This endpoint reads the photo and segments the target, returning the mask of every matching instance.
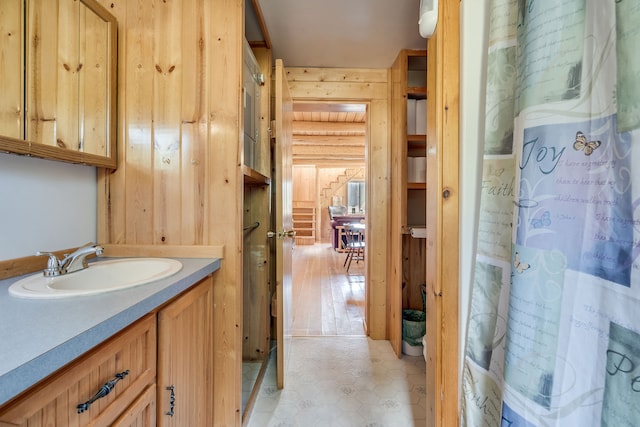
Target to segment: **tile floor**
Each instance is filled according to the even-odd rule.
[[[262,366],[262,362],[257,362],[243,361],[242,368],[242,412],[243,414],[247,405],[254,385],[258,379],[259,374]]]
[[[388,341],[352,336],[321,336],[317,337],[293,337],[291,345],[291,354],[285,378],[285,388],[279,391],[276,384],[275,362],[274,351],[246,426],[251,427],[399,427],[424,426],[426,422],[425,366],[423,357],[403,356],[400,360],[396,357]]]

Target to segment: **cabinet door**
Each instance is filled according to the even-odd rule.
[[[116,418],[120,417],[149,384],[153,383],[155,377],[156,331],[155,316],[149,315],[128,328],[113,338],[90,351],[0,410],[0,426],[57,427],[102,426],[111,425]],[[116,381],[108,394],[88,405],[82,413],[78,413],[77,406],[90,400],[103,385],[115,378],[117,373],[124,377]]]
[[[112,424],[111,427],[156,427],[156,386],[153,384],[147,388],[125,412],[125,413]]]
[[[213,330],[212,326],[213,318],[213,280],[210,276],[164,308],[158,314],[158,413],[157,418],[159,426],[192,427],[213,425],[212,409],[213,405],[213,377],[212,360]]]

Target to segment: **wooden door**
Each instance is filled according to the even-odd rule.
[[[282,60],[276,59],[275,70],[275,151],[274,157],[275,165],[275,185],[274,189],[275,197],[275,222],[274,226],[277,231],[276,248],[276,287],[277,309],[276,333],[277,345],[277,383],[279,388],[284,388],[284,379],[285,367],[289,352],[291,336],[292,296],[292,253],[295,236],[293,229],[292,210],[292,139],[293,105]]]
[[[188,426],[210,426],[213,422],[213,373],[212,369],[213,353],[212,349],[213,339],[213,280],[210,276],[164,308],[158,314],[158,375],[157,422],[158,426],[173,426],[177,427]],[[217,398],[232,400],[231,395]]]

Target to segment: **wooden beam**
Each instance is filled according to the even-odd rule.
[[[321,145],[356,146],[365,147],[365,136],[332,135],[298,135],[293,138],[293,145]]]
[[[341,145],[333,146],[329,149],[325,146],[301,145],[293,146],[293,156],[296,157],[303,156],[326,157],[334,157],[343,158],[347,157],[351,158],[360,157],[364,159],[365,151],[364,147],[358,147]]]
[[[366,130],[365,123],[351,122],[323,122],[301,121],[293,121],[293,134],[296,135],[302,134],[306,132],[311,132],[324,134],[329,133],[346,133],[364,135]]]
[[[293,107],[294,113],[297,112],[366,112],[366,104],[362,103],[342,103],[320,102],[296,102]]]
[[[300,99],[320,99],[324,98],[343,99],[347,101],[382,100],[386,101],[388,95],[387,90],[388,86],[386,82],[382,83],[350,82],[324,82],[324,84],[316,82],[298,81],[290,81],[291,90],[301,95]]]
[[[329,88],[332,83],[344,82],[382,83],[386,86],[388,77],[386,69],[355,69],[333,68],[315,68],[287,67],[287,75],[290,85],[295,82],[318,82],[320,88]],[[345,93],[338,93],[333,96],[327,93],[325,89],[322,96],[316,97],[317,100],[332,101],[345,99]],[[371,98],[372,92],[372,87],[367,85],[366,91],[360,94],[360,99],[366,100]],[[294,105],[298,102],[309,102],[308,97],[299,97],[294,100]]]
[[[345,159],[299,159],[293,158],[293,164],[297,166],[302,166],[304,165],[329,168],[327,167],[352,168],[363,168],[365,165],[364,159],[357,160]]]
[[[261,30],[264,38],[264,44],[267,49],[271,49],[271,42],[270,37],[264,18],[261,8],[257,0],[252,0],[252,5],[254,10]]]

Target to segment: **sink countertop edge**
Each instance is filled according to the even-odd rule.
[[[8,293],[8,287],[23,276],[0,280],[0,308],[3,304],[44,305],[48,301],[50,309],[60,305],[64,307],[75,301],[86,306],[85,310],[92,311],[90,307],[107,299],[112,301],[119,296],[128,302],[120,303],[112,311],[87,319],[86,326],[78,325],[79,332],[69,337],[61,332],[59,340],[54,337],[46,346],[47,348],[36,355],[25,356],[19,364],[7,363],[0,353],[0,407],[21,393],[64,366],[170,300],[220,268],[220,259],[173,258],[183,262],[182,270],[154,284],[143,285],[131,289],[119,290],[92,296],[75,297],[62,300],[33,300],[12,297]],[[11,335],[21,334],[29,331],[20,330],[21,319],[4,319],[0,309],[0,338],[5,349],[12,349]],[[43,321],[51,321],[46,316],[52,313],[44,313],[41,319],[30,319],[29,325]]]

